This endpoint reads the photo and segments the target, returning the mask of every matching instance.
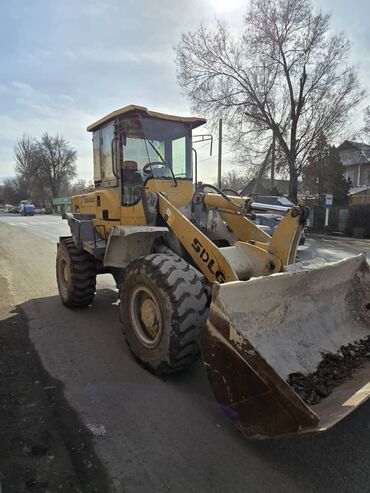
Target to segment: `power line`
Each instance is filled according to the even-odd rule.
[[[197,147],[197,151],[205,147],[211,145],[208,143],[198,148]],[[223,139],[223,143],[230,143],[233,141],[229,140]],[[219,137],[215,137],[214,139],[213,137],[213,143],[219,140]],[[202,142],[203,141],[199,141],[199,142],[192,143],[195,144]]]
[[[210,146],[210,142],[207,143],[196,149],[198,151],[203,148],[209,146]],[[194,144],[196,144],[195,142]]]
[[[198,164],[205,161],[212,159],[217,159],[217,156],[211,156],[209,157],[198,161]]]
[[[198,161],[198,164],[202,162],[206,161],[210,159],[217,159],[218,156],[211,156],[209,157]],[[235,151],[231,150],[229,151],[228,151],[222,154],[223,156],[233,152]]]

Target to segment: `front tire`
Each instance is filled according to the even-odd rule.
[[[191,365],[199,354],[199,330],[205,324],[208,313],[208,293],[203,276],[177,255],[161,254],[152,254],[134,261],[125,269],[125,278],[120,290],[121,301],[120,306],[123,328],[128,345],[135,358],[145,367],[157,374],[162,375],[179,371]]]
[[[72,238],[68,238],[61,241],[57,248],[56,272],[58,288],[60,297],[64,305],[70,308],[75,308],[89,306],[92,302],[95,294],[96,284],[96,263],[94,257],[84,250],[77,248]]]

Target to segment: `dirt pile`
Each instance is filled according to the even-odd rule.
[[[341,347],[337,353],[325,353],[315,372],[305,375],[301,373],[291,373],[287,380],[288,383],[301,398],[308,404],[313,405],[318,403],[332,392],[334,388],[342,383],[350,377],[356,369],[362,367],[364,363],[370,360],[370,335],[368,337]]]

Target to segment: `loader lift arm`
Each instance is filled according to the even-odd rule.
[[[240,279],[244,280],[261,275],[268,275],[283,271],[286,265],[295,261],[298,243],[307,215],[306,210],[302,207],[295,207],[289,210],[271,237],[258,228],[252,221],[245,217],[245,213],[253,210],[250,199],[238,198],[238,203],[214,194],[205,194],[204,202],[207,207],[212,207],[218,210],[227,226],[237,237],[238,241],[232,246],[224,248],[219,248],[172,204],[167,199],[163,194],[159,194],[159,212],[169,227],[185,248],[197,267],[211,283],[216,282],[220,283],[236,281]]]

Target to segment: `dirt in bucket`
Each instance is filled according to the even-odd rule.
[[[288,377],[287,382],[302,399],[307,404],[313,405],[318,403],[332,392],[334,388],[350,378],[354,371],[362,367],[364,363],[370,360],[370,336],[340,347],[338,353],[324,353],[321,361],[318,366],[316,371],[305,375],[301,373],[291,373]]]

